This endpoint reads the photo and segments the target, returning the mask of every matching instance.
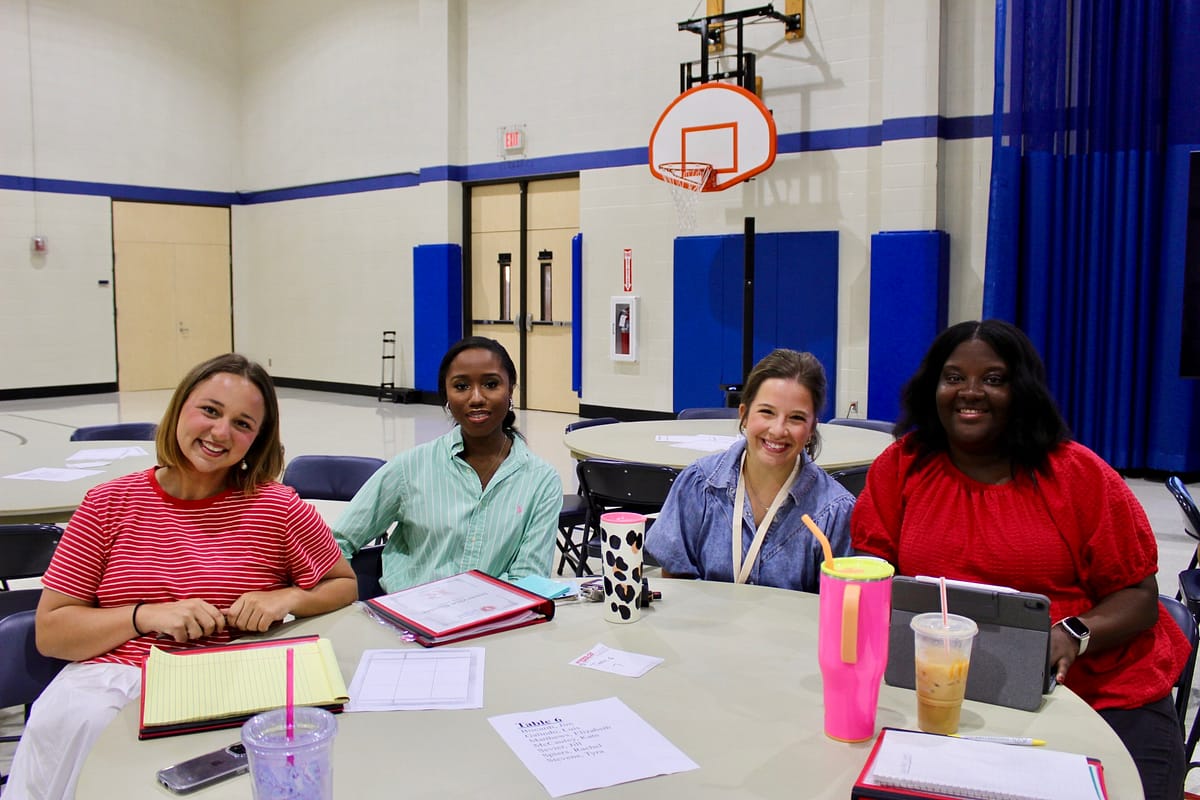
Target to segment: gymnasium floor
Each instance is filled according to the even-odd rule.
[[[369,397],[280,388],[282,434],[287,454],[342,454],[376,456],[387,459],[408,448],[434,438],[450,428],[450,420],[441,407],[380,403]],[[0,401],[0,434],[16,428],[28,440],[65,441],[77,426],[127,421],[158,421],[169,399],[169,391],[147,391],[35,400]],[[1195,543],[1184,533],[1178,506],[1162,483],[1130,478],[1129,485],[1143,504],[1159,542],[1159,591],[1173,595],[1177,588],[1176,573],[1186,566]],[[564,425],[579,418],[568,414],[532,411],[518,412],[517,427],[524,433],[532,450],[556,467],[568,492],[575,489],[574,463],[561,441]],[[20,709],[0,709],[0,735],[18,732]],[[7,773],[14,745],[0,743],[0,773]],[[17,446],[15,437],[0,435],[0,446]],[[1200,704],[1200,689],[1193,689],[1192,711]],[[1189,487],[1194,496],[1200,497],[1200,483]],[[22,584],[37,585],[35,579]],[[1188,785],[1200,783],[1199,776]]]

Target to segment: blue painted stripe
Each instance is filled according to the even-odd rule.
[[[140,186],[135,185],[37,178],[0,174],[0,189],[51,193],[109,197],[113,199],[218,206],[238,205],[240,201],[237,193]]]
[[[299,199],[351,194],[399,188],[407,188],[419,185],[422,181],[418,173],[406,172],[395,174],[345,180],[263,191],[239,193],[237,204],[249,205]]]
[[[222,206],[249,205],[410,187],[433,182],[470,182],[512,180],[546,175],[642,165],[648,161],[648,147],[626,148],[467,165],[443,165],[424,167],[418,172],[407,172],[268,190],[244,192],[220,192],[0,175],[0,189],[111,197],[115,199]],[[782,134],[777,138],[777,153],[788,154],[879,146],[882,142],[935,137],[950,140],[991,137],[992,119],[990,115],[948,118],[933,116],[890,119],[876,125]]]

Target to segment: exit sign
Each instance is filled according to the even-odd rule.
[[[526,143],[525,126],[520,125],[500,127],[499,132],[499,153],[501,157],[516,156],[524,153]]]

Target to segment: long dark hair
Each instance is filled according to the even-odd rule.
[[[948,450],[948,439],[937,413],[936,394],[945,362],[961,343],[975,339],[985,342],[1007,366],[1011,403],[1002,443],[1012,464],[1034,469],[1043,467],[1049,454],[1057,445],[1070,439],[1071,435],[1046,384],[1044,364],[1029,338],[1016,326],[999,319],[961,322],[948,328],[935,338],[916,372],[903,388],[901,395],[901,412],[895,429],[898,435],[910,431],[919,448],[929,454]]]
[[[823,366],[812,353],[779,348],[773,351],[761,359],[753,368],[747,377],[742,392],[743,411],[738,426],[744,430],[749,409],[763,383],[769,379],[776,378],[794,381],[809,390],[814,406],[813,433],[804,448],[811,458],[815,459],[820,450],[821,441],[815,418],[824,408],[827,392],[827,380]]]
[[[262,395],[265,413],[257,434],[244,458],[247,469],[232,468],[227,471],[226,482],[230,488],[239,489],[248,495],[255,494],[257,485],[278,479],[284,465],[284,450],[280,437],[278,401],[273,383],[269,375],[262,366],[237,353],[229,353],[217,356],[194,367],[178,384],[159,425],[156,437],[157,460],[160,465],[167,467],[178,467],[187,461],[178,443],[177,426],[185,402],[200,383],[217,374],[226,373],[244,378],[252,383]]]
[[[489,351],[497,356],[510,381],[510,391],[517,387],[517,370],[515,364],[505,348],[495,339],[477,336],[471,336],[462,339],[450,347],[441,360],[438,373],[438,397],[443,406],[448,405],[448,395],[446,385],[447,374],[453,360],[464,351],[472,349],[481,349]],[[515,426],[516,415],[510,407],[502,423],[502,429],[507,435],[521,435]]]

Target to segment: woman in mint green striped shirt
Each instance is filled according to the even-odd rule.
[[[381,584],[388,593],[472,569],[512,580],[531,574],[549,575],[562,500],[562,484],[554,468],[533,454],[515,429],[512,397],[517,381],[516,367],[505,349],[493,339],[469,336],[456,344],[444,355],[439,371],[439,396],[456,424],[447,434],[396,456],[365,483],[332,529],[335,537],[347,558],[396,523],[383,551]]]

